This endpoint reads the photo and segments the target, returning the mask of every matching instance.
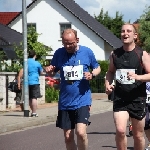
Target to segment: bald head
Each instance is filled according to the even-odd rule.
[[[77,44],[79,40],[77,37],[77,31],[73,29],[65,29],[62,33],[62,42],[64,46],[68,53],[74,53],[78,48]]]
[[[67,34],[72,34],[76,37],[74,38],[77,38],[77,31],[73,29],[65,29],[62,33],[62,38]]]

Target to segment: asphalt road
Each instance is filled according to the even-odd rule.
[[[55,124],[47,124],[47,125],[34,128],[27,129],[22,131],[13,132],[1,135],[0,136],[0,150],[65,150],[65,146],[64,142],[63,133],[61,129],[55,127]],[[115,128],[114,126],[112,113],[111,111],[109,112],[102,113],[100,114],[92,115],[90,119],[91,123],[92,122],[87,131],[88,135],[89,143],[89,150],[116,150],[115,141]],[[133,148],[133,141],[132,137],[128,137],[128,150],[132,150]]]

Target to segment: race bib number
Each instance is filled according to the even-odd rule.
[[[147,96],[146,103],[150,103],[150,94],[147,94]]]
[[[135,69],[117,69],[116,72],[116,79],[119,83],[124,84],[131,84],[135,83],[135,79],[129,79],[127,76],[128,72],[132,72],[135,73]]]
[[[67,66],[63,67],[64,74],[65,80],[81,80],[83,77],[83,65],[80,65],[76,66]]]

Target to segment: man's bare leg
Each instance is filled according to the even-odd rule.
[[[88,142],[86,130],[87,129],[87,125],[82,123],[77,123],[76,128],[77,142],[77,144],[78,150],[87,150],[88,146]]]
[[[127,122],[129,118],[129,115],[127,111],[121,111],[117,112],[114,112],[114,121],[116,128],[116,142],[117,150],[126,150],[127,148],[127,143],[126,130]]]
[[[134,149],[137,150],[144,150],[145,146],[144,130],[145,122],[145,118],[144,118],[141,120],[139,120],[132,118],[132,124],[133,130],[132,128],[133,133],[134,143]]]
[[[77,147],[75,143],[74,136],[74,130],[64,130],[64,134],[66,147],[67,150],[77,150]]]

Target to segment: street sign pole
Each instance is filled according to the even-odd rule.
[[[24,117],[29,117],[29,98],[28,83],[28,65],[27,61],[28,57],[27,52],[27,23],[26,8],[26,0],[22,0],[22,24],[23,40],[23,49],[24,53],[23,68],[23,91],[22,95],[23,93],[24,109]]]

